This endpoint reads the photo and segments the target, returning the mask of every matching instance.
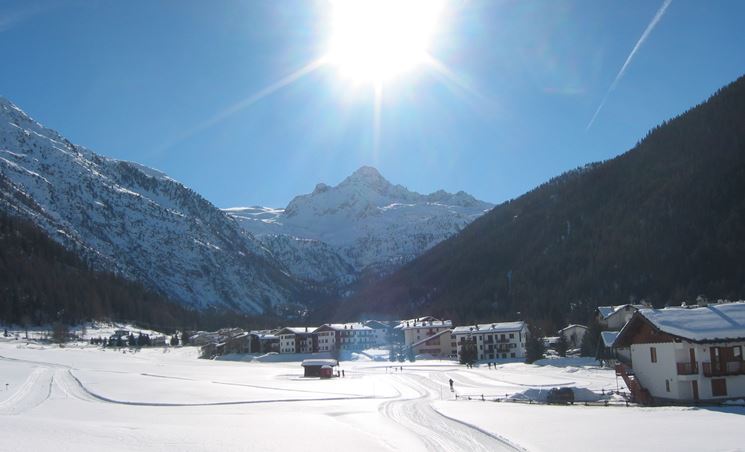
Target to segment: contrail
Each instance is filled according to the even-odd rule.
[[[315,60],[281,79],[269,85],[252,95],[227,108],[221,112],[197,125],[174,139],[158,147],[154,152],[160,153],[168,149],[192,136],[221,122],[241,110],[246,108],[278,90],[294,82],[304,76],[314,71],[326,63],[325,58]]]
[[[611,92],[615,90],[620,80],[625,73],[633,58],[641,46],[647,39],[655,27],[661,19],[672,2],[672,0],[665,0],[656,13],[652,20],[646,28],[628,56],[609,88],[587,126],[586,130],[590,129],[606,102]]]

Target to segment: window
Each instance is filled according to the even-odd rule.
[[[718,379],[712,379],[711,381],[712,391],[712,395],[716,397],[719,396],[726,396],[727,394],[726,379],[722,378]]]
[[[666,379],[665,381],[666,389],[667,392],[670,392],[670,384],[669,380]]]
[[[517,357],[515,356],[517,355],[513,352],[514,353],[510,353],[510,357],[513,358]]]
[[[651,347],[650,350],[650,358],[652,363],[656,363],[657,362],[657,358],[656,347]]]
[[[732,347],[732,352],[733,360],[736,361],[742,361],[742,350],[741,346],[736,346]]]
[[[514,333],[510,333],[509,336],[510,339],[514,339]]]

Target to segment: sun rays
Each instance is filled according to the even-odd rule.
[[[431,54],[431,41],[447,6],[446,0],[329,0],[330,20],[328,27],[328,41],[325,54],[262,88],[249,96],[237,102],[158,147],[155,153],[161,153],[205,130],[220,123],[282,89],[322,69],[336,70],[338,81],[333,89],[341,90],[362,88],[372,90],[372,119],[371,123],[373,157],[377,158],[381,146],[382,122],[385,84],[404,83],[413,79],[412,72],[418,68],[436,74],[441,81],[452,85],[468,95],[484,100],[470,85],[457,76],[455,72]]]

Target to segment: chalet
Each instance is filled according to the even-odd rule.
[[[475,341],[477,352],[477,360],[481,361],[486,360],[524,358],[526,353],[526,344],[529,333],[527,324],[522,321],[502,323],[480,324],[469,326],[461,326],[452,330],[457,343],[457,351],[459,355],[465,341],[470,340]]]
[[[279,339],[279,353],[313,353],[318,351],[318,337],[314,332],[318,327],[285,327],[274,333]]]
[[[596,319],[603,329],[614,331],[620,331],[623,327],[631,318],[636,311],[643,308],[648,308],[651,306],[644,304],[623,304],[625,305],[609,306],[599,306],[596,310]]]
[[[318,343],[318,351],[325,352],[329,352],[342,350],[347,351],[360,351],[374,347],[373,329],[361,323],[347,323],[345,324],[325,324],[315,330],[314,333],[317,337]]]
[[[583,325],[571,324],[558,331],[559,335],[564,337],[570,349],[575,349],[580,347],[585,333],[587,332],[588,328]]]
[[[337,360],[333,359],[306,359],[301,364],[304,369],[304,377],[317,377],[328,378],[332,376],[334,367],[338,366]]]
[[[649,403],[670,401],[690,403],[705,402],[717,402],[728,399],[745,398],[745,362],[742,357],[745,346],[745,301],[702,307],[690,308],[680,307],[660,309],[640,309],[618,335],[613,344],[614,348],[628,347],[630,351],[630,367],[619,363],[616,368],[618,374],[623,377],[636,400],[642,403]]]

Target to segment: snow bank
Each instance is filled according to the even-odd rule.
[[[550,389],[546,388],[532,388],[511,395],[507,398],[510,400],[529,400],[541,402],[546,402]],[[572,387],[575,402],[595,402],[604,399],[602,395],[585,388]]]

